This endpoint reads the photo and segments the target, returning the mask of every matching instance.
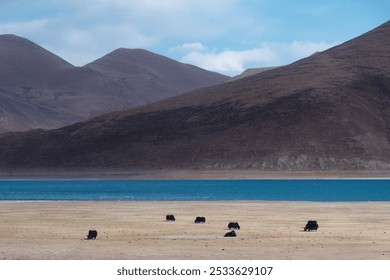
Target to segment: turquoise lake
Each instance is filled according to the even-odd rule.
[[[0,181],[0,200],[107,200],[111,201],[140,200],[170,200],[174,201],[181,200],[198,200],[202,201],[215,200],[260,200],[283,201],[390,201],[390,180],[379,179],[365,180],[353,180],[348,179],[344,180],[127,180],[19,180],[8,180]]]

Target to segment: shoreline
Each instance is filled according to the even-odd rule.
[[[41,201],[0,201],[0,211],[2,218],[0,225],[0,259],[59,259],[63,260],[102,259],[137,259],[141,260],[182,259],[256,259],[337,260],[344,259],[367,260],[390,259],[390,220],[386,218],[390,210],[390,202],[326,202],[262,201]],[[223,235],[228,232],[227,223],[231,221],[238,221],[241,227],[235,238],[224,238]],[[318,220],[320,228],[314,232],[304,232],[303,228],[306,222],[312,219]],[[89,229],[95,229],[99,232],[97,240],[85,240]],[[198,216],[205,216],[207,220],[205,224],[194,224],[194,218]],[[166,214],[175,214],[176,222],[165,222]]]
[[[35,170],[26,169],[22,170],[0,170],[0,180],[43,179],[61,179],[65,180],[69,179],[92,180],[203,180],[211,179],[216,180],[231,180],[282,179],[363,179],[390,179],[390,170],[385,170],[374,171],[372,170],[357,170],[339,171],[335,170],[325,171],[265,171],[248,169],[242,170],[193,170],[189,169],[183,170],[170,169],[146,170],[89,169],[75,170]]]

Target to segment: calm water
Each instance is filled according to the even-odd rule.
[[[390,180],[134,180],[129,181],[119,180],[39,180],[30,181],[26,180],[16,181],[0,181],[0,200],[274,200],[297,201],[390,201]]]

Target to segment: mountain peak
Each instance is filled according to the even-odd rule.
[[[16,84],[20,86],[32,86],[40,81],[46,80],[53,72],[71,67],[73,66],[61,58],[27,39],[11,34],[0,35],[0,65],[4,67],[0,67],[0,85],[4,87]]]
[[[143,75],[147,75],[149,82],[142,87],[149,88],[158,81],[153,77],[165,77],[157,83],[165,83],[169,89],[174,84],[176,93],[188,91],[193,89],[221,83],[230,79],[226,76],[205,70],[192,65],[185,64],[164,56],[142,49],[137,49],[119,48],[85,66],[106,74],[115,79],[128,79],[129,85],[138,83],[137,80]],[[190,85],[194,83],[199,85],[196,88]],[[188,74],[191,78],[189,80]],[[188,73],[185,75],[182,73]]]
[[[0,132],[7,131],[24,130],[30,128],[54,128],[66,125],[105,113],[134,107],[174,96],[190,90],[223,82],[227,80],[225,76],[198,68],[188,66],[142,49],[130,49],[120,48],[93,62],[83,67],[74,67],[59,57],[27,39],[12,34],[0,35],[0,120]]]
[[[88,66],[93,67],[99,66],[100,67],[105,65],[106,66],[116,63],[119,64],[133,66],[144,64],[143,67],[158,62],[162,64],[167,63],[175,63],[180,64],[176,61],[164,56],[142,49],[119,48],[106,55],[88,64]]]
[[[118,48],[110,53],[111,54],[129,55],[149,54],[149,55],[153,54],[154,55],[158,55],[144,49],[138,48],[125,48],[121,47],[123,48]]]
[[[3,34],[1,35],[0,36],[0,42],[29,42],[33,44],[31,41],[25,38],[18,36],[14,34]]]
[[[23,37],[18,36],[14,34],[3,34],[5,35],[0,35],[0,50],[2,53],[6,51],[10,52],[11,53],[15,51],[23,50],[26,51],[38,51],[43,52],[50,53],[50,52],[31,41]],[[53,54],[51,52],[51,55],[55,55]]]

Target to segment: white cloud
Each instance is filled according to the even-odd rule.
[[[259,67],[276,66],[293,62],[302,58],[309,56],[318,51],[322,51],[336,45],[323,42],[311,42],[295,41],[291,43],[265,43],[260,46],[261,47],[244,50],[224,50],[219,52],[214,50],[210,51],[200,43],[198,45],[203,47],[198,50],[190,51],[181,58],[181,62],[193,64],[205,69],[222,73],[228,75],[236,75],[249,68]]]
[[[171,52],[195,52],[202,51],[206,49],[200,42],[195,42],[191,43],[184,43],[170,49]]]
[[[255,64],[259,65],[263,64],[267,64],[273,61],[277,58],[275,52],[271,48],[267,47],[257,48],[246,50],[239,51],[225,50],[221,52],[201,52],[199,51],[191,52],[183,57],[181,60],[183,62],[193,64],[205,69],[213,71],[220,72],[225,74],[232,75],[239,73],[245,70],[248,64],[249,65]]]
[[[22,22],[0,24],[0,34],[26,34],[37,33],[41,30],[46,28],[53,24],[53,21],[48,19],[41,19],[37,20],[34,20]]]

